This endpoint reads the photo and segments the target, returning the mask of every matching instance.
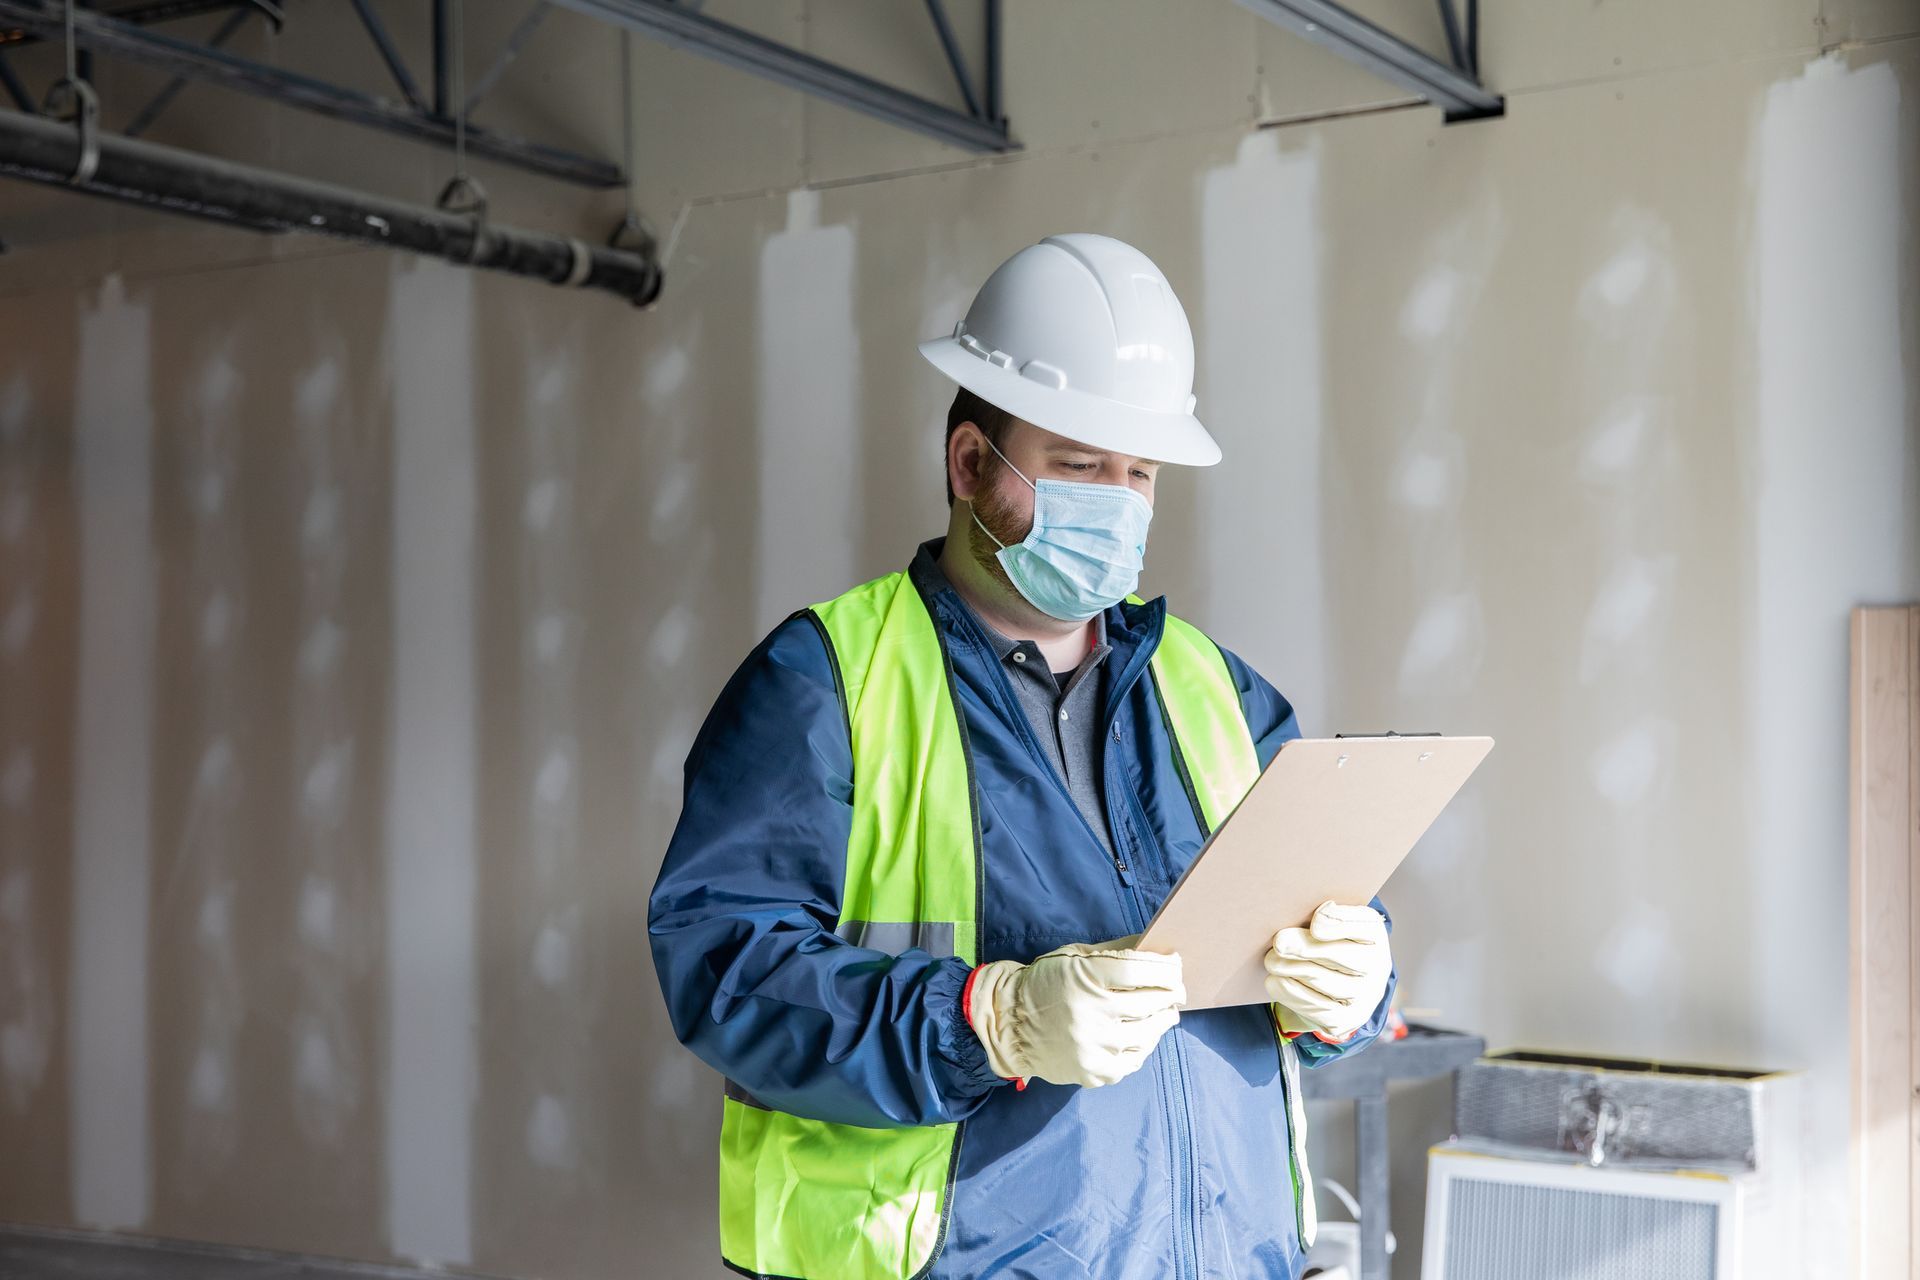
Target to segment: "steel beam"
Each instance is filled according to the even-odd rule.
[[[1448,122],[1502,115],[1505,100],[1482,86],[1474,78],[1415,47],[1330,0],[1236,0],[1242,6],[1277,25],[1301,35],[1442,108]]]
[[[138,137],[146,132],[188,83],[185,77],[175,75],[125,127],[123,131],[128,137]],[[235,8],[206,42],[210,48],[221,48],[245,23],[251,14],[246,8]]]
[[[1436,0],[1441,17],[1444,33],[1448,42],[1449,54],[1453,66],[1464,73],[1471,74],[1471,62],[1463,46],[1461,31],[1453,0]]]
[[[425,114],[429,109],[402,56],[369,0],[352,0],[364,28],[405,99],[417,110]]]
[[[491,65],[473,84],[465,99],[462,109],[470,116],[480,103],[496,86],[507,70],[518,57],[551,10],[549,0],[536,0],[512,31]]]
[[[452,114],[451,61],[455,54],[452,48],[452,22],[451,7],[453,0],[431,0],[431,29],[433,84],[432,106],[434,113],[442,117],[448,117]]]
[[[666,0],[554,0],[561,6],[812,94],[839,105],[973,152],[1015,151],[1004,122],[972,116],[893,87]]]
[[[111,16],[119,20],[142,25],[179,20],[222,10],[254,7],[251,0],[155,0],[155,2],[114,10]]]
[[[969,116],[979,118],[982,114],[963,54],[945,10],[943,0],[926,0],[927,8],[960,91]]]
[[[316,234],[443,258],[456,263],[545,280],[550,283],[609,291],[643,306],[659,295],[662,268],[651,254],[591,246],[574,239],[481,224],[469,217],[110,134],[97,135],[98,163],[87,182],[72,183],[81,139],[75,124],[0,109],[0,174],[257,231]]]
[[[990,121],[1003,122],[1004,118],[1001,109],[1001,66],[1002,32],[1001,0],[985,0],[986,75],[984,116]]]
[[[107,15],[118,21],[144,26],[193,18],[210,13],[239,9],[263,9],[278,30],[284,15],[270,3],[263,7],[259,0],[157,0],[157,2],[113,11]],[[11,43],[23,45],[39,43],[41,38],[28,33],[0,31],[0,46]]]
[[[4,88],[19,109],[23,111],[35,111],[37,107],[24,83],[6,60],[4,47],[0,47],[0,88]]]
[[[456,134],[453,120],[416,112],[384,98],[375,97],[130,24],[86,9],[75,12],[75,40],[86,49],[139,62],[172,74],[205,81],[339,119],[450,148]],[[626,181],[617,165],[468,124],[465,143],[470,152],[537,173],[586,186],[611,189]],[[0,25],[12,25],[44,39],[64,38],[64,12],[58,5],[37,0],[0,0]]]

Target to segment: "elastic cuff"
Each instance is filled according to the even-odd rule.
[[[962,1013],[970,1031],[972,1029],[971,1008],[971,999],[974,983],[985,965],[976,965],[969,974],[962,991],[961,1003]],[[1013,1083],[1018,1091],[1024,1091],[1027,1087],[1028,1081],[1023,1078],[1013,1078],[995,1077],[1003,1082]]]
[[[964,961],[951,959],[942,962],[928,980],[928,996],[935,1009],[943,998],[948,1004],[938,1021],[938,1052],[952,1069],[951,1076],[956,1091],[965,1096],[977,1096],[1002,1082],[989,1065],[985,1047],[973,1029],[967,1015],[968,997],[976,968],[963,967]]]

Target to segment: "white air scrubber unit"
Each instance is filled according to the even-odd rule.
[[[1461,1070],[1456,1085],[1456,1139],[1430,1151],[1422,1280],[1804,1280],[1802,1166],[1805,1149],[1801,1082],[1798,1075],[1669,1065],[1642,1061],[1519,1052],[1492,1056]]]

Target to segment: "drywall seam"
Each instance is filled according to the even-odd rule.
[[[154,681],[155,570],[151,528],[152,432],[149,307],[129,299],[121,279],[109,277],[81,318],[75,375],[74,458],[79,544],[79,630],[74,772],[70,1057],[72,1077],[71,1191],[75,1221],[98,1228],[138,1228],[147,1221],[152,1203],[148,1036],[148,947],[151,882],[150,811]]]
[[[476,644],[475,580],[476,462],[473,424],[472,275],[456,268],[423,263],[394,269],[387,322],[393,393],[391,714],[386,827],[388,1001],[386,1072],[386,1166],[389,1244],[396,1255],[424,1262],[462,1265],[471,1261],[471,1116],[476,1074]]]

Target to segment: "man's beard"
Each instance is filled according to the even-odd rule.
[[[994,459],[983,471],[980,485],[972,502],[974,518],[967,523],[969,553],[974,562],[1013,595],[1020,595],[998,558],[999,547],[993,542],[996,537],[1008,547],[1023,542],[1032,527],[1030,521],[1021,529],[1021,517],[1013,501],[1002,494],[999,483],[1003,470]]]

